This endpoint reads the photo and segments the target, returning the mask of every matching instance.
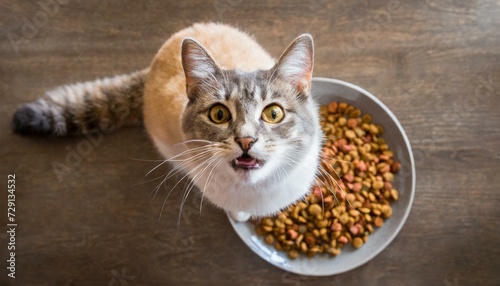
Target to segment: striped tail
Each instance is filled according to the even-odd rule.
[[[142,111],[144,85],[149,68],[126,75],[120,75],[91,82],[79,83],[61,86],[47,92],[38,100],[20,106],[16,111],[13,117],[12,127],[15,133],[24,135],[29,134],[34,134],[63,136],[77,134],[84,134],[96,129],[105,130],[113,130],[122,126],[141,123],[143,118]]]

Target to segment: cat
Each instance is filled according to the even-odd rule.
[[[226,211],[237,221],[245,221],[252,217],[272,215],[305,197],[314,181],[319,162],[322,138],[318,107],[311,94],[311,81],[313,69],[313,38],[307,33],[296,38],[276,61],[249,35],[233,27],[216,23],[199,23],[173,34],[162,46],[148,68],[126,75],[121,75],[94,81],[63,86],[47,92],[42,98],[19,107],[13,117],[13,131],[20,134],[52,134],[58,136],[87,133],[98,128],[117,128],[124,125],[143,123],[156,148],[176,170],[181,170],[210,202]]]

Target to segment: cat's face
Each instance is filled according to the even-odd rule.
[[[313,60],[312,43],[310,36],[303,36],[298,38],[285,52],[273,69],[265,71],[245,72],[221,70],[205,51],[201,45],[192,40],[185,40],[183,44],[183,65],[185,70],[189,102],[183,116],[183,129],[188,138],[195,141],[187,145],[191,148],[198,148],[199,152],[195,152],[202,164],[199,170],[207,172],[216,167],[242,184],[257,184],[263,181],[281,179],[300,162],[317,133],[319,123],[317,119],[317,109],[309,94]]]

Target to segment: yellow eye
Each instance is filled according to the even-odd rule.
[[[284,110],[279,106],[275,104],[271,104],[273,105],[270,105],[265,108],[264,109],[262,113],[262,119],[267,122],[270,123],[274,123],[272,124],[278,123],[283,119],[284,115]]]
[[[217,124],[220,124],[228,122],[231,118],[231,116],[230,112],[227,107],[224,106],[219,104],[214,106],[210,109],[209,116],[210,120]]]

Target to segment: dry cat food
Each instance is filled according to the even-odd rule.
[[[384,130],[382,126],[373,123],[370,115],[361,113],[359,109],[345,103],[332,102],[327,106],[321,106],[322,129],[325,135],[321,165],[317,178],[317,183],[305,200],[297,203],[275,217],[266,217],[257,222],[257,233],[263,236],[266,243],[274,245],[276,249],[288,252],[288,256],[293,259],[303,253],[312,258],[316,253],[328,253],[335,256],[340,253],[343,246],[350,243],[356,248],[362,247],[376,227],[381,227],[386,219],[392,216],[391,202],[398,199],[398,191],[393,188],[392,182],[401,165],[393,159],[394,154],[381,136]]]

